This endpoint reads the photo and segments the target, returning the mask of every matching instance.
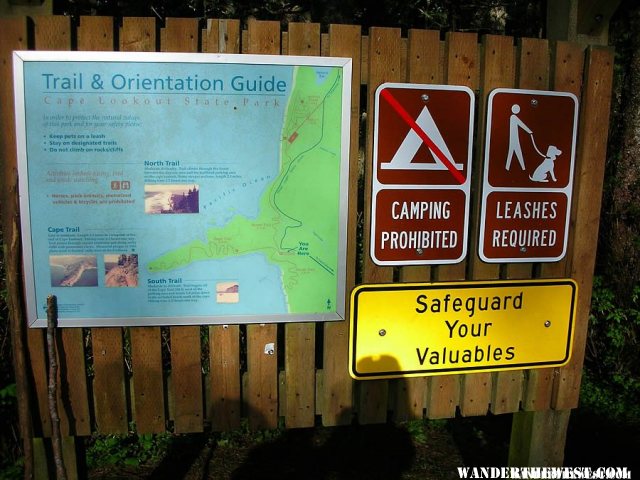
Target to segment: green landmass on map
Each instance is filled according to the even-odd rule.
[[[222,227],[210,228],[206,233],[207,241],[193,240],[151,261],[147,267],[150,272],[169,271],[199,261],[227,258],[261,252],[269,261],[280,268],[283,288],[290,313],[326,313],[336,309],[339,239],[339,196],[342,81],[340,68],[323,68],[321,74],[327,77],[320,82],[317,68],[301,66],[294,69],[294,83],[284,117],[280,150],[280,171],[260,197],[258,218],[252,219],[237,215]]]

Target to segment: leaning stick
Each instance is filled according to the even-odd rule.
[[[67,476],[63,458],[61,443],[60,420],[57,407],[57,374],[58,370],[55,337],[55,331],[57,324],[57,301],[54,295],[47,296],[47,344],[49,365],[48,396],[49,411],[51,419],[52,433],[52,444],[57,480],[66,480]]]

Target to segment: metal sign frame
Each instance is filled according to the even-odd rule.
[[[81,52],[15,51],[14,56],[14,72],[17,142],[27,321],[30,327],[46,327],[46,295],[55,294],[58,298],[60,327],[126,326],[259,323],[344,320],[345,316],[346,248],[346,233],[348,194],[352,58],[260,55],[123,52]],[[43,136],[43,107],[34,114],[35,109],[29,109],[28,101],[39,96],[39,101],[46,104],[45,96],[50,99],[66,96],[72,104],[66,105],[74,114],[83,114],[84,101],[95,103],[96,94],[102,92],[99,82],[91,83],[99,78],[86,74],[93,71],[85,69],[85,77],[79,81],[73,72],[81,71],[83,65],[95,65],[99,72],[113,72],[109,89],[138,93],[142,99],[160,94],[168,98],[172,96],[176,103],[184,100],[184,92],[178,92],[177,83],[153,83],[155,79],[145,79],[136,69],[166,68],[184,75],[180,80],[184,89],[187,75],[191,75],[191,84],[203,97],[213,92],[210,88],[217,81],[215,76],[205,77],[191,74],[208,68],[210,73],[219,73],[225,80],[225,94],[231,95],[233,69],[250,68],[259,84],[263,97],[246,85],[241,93],[251,100],[263,98],[276,90],[292,93],[295,83],[291,77],[290,87],[278,83],[276,77],[267,85],[270,77],[259,77],[262,68],[278,72],[290,66],[292,71],[299,67],[312,67],[338,73],[335,88],[338,92],[337,120],[332,123],[339,145],[334,152],[329,152],[338,163],[338,178],[328,189],[336,205],[335,218],[328,219],[327,223],[335,226],[335,250],[330,256],[337,258],[335,265],[329,265],[320,258],[315,260],[314,268],[325,270],[333,276],[333,292],[330,300],[323,299],[323,305],[310,311],[283,311],[270,305],[256,307],[252,310],[218,313],[208,308],[183,314],[172,308],[150,314],[146,307],[151,301],[144,296],[148,285],[128,289],[126,299],[118,299],[117,288],[103,289],[102,253],[107,254],[97,247],[88,263],[97,264],[99,296],[92,292],[91,302],[99,301],[116,305],[132,305],[124,314],[99,311],[83,305],[83,296],[78,290],[86,292],[92,289],[54,286],[45,289],[41,287],[48,282],[45,270],[36,268],[38,263],[51,262],[50,258],[41,252],[48,247],[41,239],[47,236],[47,228],[31,223],[34,211],[50,208],[43,205],[50,201],[51,191],[39,191],[32,184],[29,175],[44,165],[43,138],[39,137],[38,149],[28,142],[34,141],[34,131]],[[54,83],[53,76],[45,79],[47,84],[29,91],[29,72],[28,65],[55,65],[56,71],[69,71],[66,83]],[[215,283],[205,288],[215,304],[218,293],[237,299],[237,286],[221,282],[229,291],[218,292]],[[184,112],[176,119],[166,114],[154,119],[152,123],[166,124],[174,122],[178,128],[180,120],[189,116]],[[105,113],[124,114],[133,106],[129,105],[120,108],[103,105]],[[75,158],[68,155],[67,162],[76,160],[91,166],[97,156],[88,154],[79,160],[74,152]],[[72,211],[66,217],[70,220],[61,228],[74,228],[79,218]],[[178,129],[174,128],[163,141],[169,142]],[[283,142],[284,125],[276,141]],[[133,253],[127,249],[112,252],[109,248],[109,253]],[[283,292],[285,306],[289,308],[288,296]],[[179,138],[186,146],[191,142],[186,138]],[[102,153],[99,162],[105,161],[107,157]],[[47,138],[45,134],[44,150],[47,151]],[[32,129],[33,123],[38,123],[38,129]],[[140,275],[140,283],[148,279]],[[293,135],[289,139],[292,143],[297,138]],[[188,132],[195,136],[198,130]],[[139,142],[150,141],[140,137]],[[147,153],[142,148],[141,157]],[[203,160],[193,159],[193,164]],[[184,181],[185,186],[194,182]],[[74,299],[68,299],[73,291]],[[49,228],[58,228],[52,223]],[[141,196],[137,201],[144,203]],[[121,92],[113,91],[114,96]]]

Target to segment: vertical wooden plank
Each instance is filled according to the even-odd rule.
[[[439,62],[440,36],[438,31],[428,30],[419,30],[411,29],[408,33],[407,58],[407,82],[414,83],[432,84],[440,81],[442,74]],[[424,378],[410,378],[397,381],[396,406],[394,410],[396,420],[405,420],[415,418],[422,418],[426,402],[428,379]],[[399,278],[401,282],[428,282],[431,278],[431,268],[427,266],[407,266],[400,269]]]
[[[83,333],[81,328],[65,328],[58,331],[58,361],[60,366],[58,384],[58,399],[60,411],[60,427],[62,435],[89,435],[90,431],[89,407],[86,378]],[[70,18],[61,16],[35,17],[35,48],[42,50],[69,50],[71,46],[71,27]]]
[[[238,325],[210,327],[210,391],[211,403],[207,414],[215,431],[229,431],[239,427],[241,418],[241,388],[240,365],[240,334]]]
[[[239,20],[228,20],[208,19],[206,28],[202,30],[202,51],[210,53],[239,53],[240,49],[240,24]]]
[[[122,51],[131,52],[150,52],[155,51],[156,35],[155,19],[151,17],[125,17],[122,21],[122,26],[120,32],[120,47]]]
[[[174,412],[174,432],[181,433],[203,432],[203,405],[201,365],[200,326],[184,326],[182,327],[171,327],[170,331],[171,339],[171,347],[172,389]]]
[[[165,414],[161,346],[161,333],[159,327],[134,327],[130,329],[133,380],[133,395],[134,419],[138,433],[159,433],[165,430]],[[128,17],[123,19],[123,25],[120,33],[121,47],[123,51],[155,51],[155,18]]]
[[[548,41],[544,39],[526,38],[521,38],[519,42],[518,61],[518,76],[517,80],[518,88],[525,89],[548,90],[550,79],[550,58],[549,45]]]
[[[51,436],[51,428],[47,400],[47,365],[46,346],[44,338],[44,329],[28,329],[27,334],[28,360],[33,383],[35,397],[39,412],[33,412],[32,416],[34,423],[34,436]],[[52,23],[51,17],[36,17],[40,26],[35,28],[37,44],[41,44],[43,49],[49,48],[68,49],[69,45],[59,38],[47,39],[52,34],[46,27]],[[13,156],[8,158],[16,158],[15,145],[15,120],[10,118],[7,127],[13,132],[12,143]],[[12,113],[14,104],[12,91],[6,104],[10,106]],[[68,38],[68,21],[67,26],[61,25]],[[10,56],[7,60],[11,72],[12,66],[12,60]],[[6,178],[17,177],[15,170]],[[24,38],[24,48],[26,48],[26,38]],[[12,79],[7,85],[13,85]],[[15,215],[17,215],[18,207],[16,206]],[[16,230],[15,235],[21,235]],[[17,271],[21,271],[21,265]],[[21,290],[23,286],[17,288]],[[15,187],[17,188],[17,181]]]
[[[241,413],[240,337],[240,330],[238,325],[209,327],[210,372],[209,379],[210,403],[207,407],[207,418],[211,420],[213,429],[217,431],[228,431],[240,427]],[[240,22],[236,20],[208,20],[206,29],[202,31],[204,52],[239,53],[240,45]]]
[[[427,395],[425,409],[427,418],[449,418],[454,417],[459,400],[460,392],[460,378],[456,375],[441,375],[427,378]],[[437,64],[437,77],[432,79],[429,83],[445,83],[447,49],[448,43],[443,41],[439,41],[438,48],[429,54],[429,63]],[[462,281],[465,277],[465,273],[460,266],[441,266],[432,269],[432,275],[441,280],[452,280],[457,279]],[[465,261],[461,265],[466,265]]]
[[[45,439],[36,437],[37,438],[33,438],[32,444],[33,448],[34,480],[50,480],[49,471],[48,467],[47,450],[45,446]]]
[[[315,415],[315,384],[316,380],[315,363],[315,323],[310,323],[285,324],[285,426],[289,428],[310,427],[314,425]]]
[[[315,323],[291,323],[285,325],[285,424],[287,428],[310,427],[314,425],[315,417],[315,384],[316,380],[315,363]],[[320,25],[316,23],[290,23],[288,35],[288,55],[320,55]]]
[[[201,365],[200,326],[178,326],[170,328],[171,348],[171,393],[173,402],[174,420],[174,431],[178,433],[201,432],[203,428],[202,384]],[[166,18],[165,28],[161,32],[161,52],[180,52],[193,53],[197,51],[198,43],[198,19]]]
[[[557,411],[546,410],[531,412],[520,412],[514,415],[509,452],[509,466],[520,467],[526,466],[535,467],[561,467],[563,464],[567,430],[570,414],[570,410]]]
[[[613,51],[609,49],[599,49],[591,47],[588,53],[580,116],[574,194],[574,200],[576,207],[576,222],[573,250],[569,261],[571,266],[570,275],[578,284],[580,294],[578,298],[572,358],[567,366],[561,368],[559,374],[555,379],[552,407],[558,410],[570,409],[577,407],[585,349],[595,262],[595,254],[597,243],[609,121],[612,81]]]
[[[562,465],[567,430],[571,408],[577,407],[585,348],[597,242],[611,98],[613,63],[613,50],[604,48],[600,49],[591,47],[588,51],[582,101],[580,111],[579,131],[572,215],[576,220],[572,247],[567,260],[569,274],[579,284],[573,351],[572,357],[568,365],[560,369],[554,380],[551,405],[555,410],[546,410],[517,413],[514,417],[509,463],[513,465]]]
[[[61,421],[60,426],[62,435],[77,436],[86,436],[91,434],[91,427],[85,364],[84,337],[82,328],[66,328],[58,331],[57,340],[57,348],[59,369],[58,388],[58,403]]]
[[[85,467],[77,464],[79,459],[76,453],[76,437],[62,437],[62,453],[66,469],[67,476],[67,480],[77,480],[83,477],[78,473]]]
[[[329,29],[329,55],[339,57],[352,57],[350,154],[349,159],[349,191],[348,200],[347,243],[346,301],[345,312],[349,312],[349,293],[355,285],[355,267],[357,262],[356,235],[358,212],[357,208],[358,188],[358,168],[359,146],[361,51],[361,27],[350,25],[331,25]],[[348,320],[338,322],[327,322],[324,327],[322,414],[322,421],[325,426],[343,425],[351,423],[353,412],[353,382],[347,372],[348,358]]]
[[[161,39],[160,50],[163,52],[176,52],[193,53],[197,52],[198,44],[198,23],[197,19],[187,18],[167,18],[165,22],[165,27],[161,29]]]
[[[252,428],[273,428],[277,426],[278,420],[278,372],[277,359],[278,355],[277,332],[277,325],[273,324],[266,325],[247,325],[247,393],[244,398],[244,402],[248,409],[249,422]],[[273,21],[261,21],[251,20],[248,25],[247,44],[247,53],[258,54],[280,54],[280,23]],[[267,353],[267,344],[273,344],[274,348],[271,354]]]
[[[91,51],[109,51],[113,50],[114,42],[113,34],[114,25],[112,17],[82,16],[77,31],[77,38],[78,50]]]
[[[427,413],[432,418],[454,417],[456,406],[460,405],[461,411],[468,412],[472,405],[483,403],[487,385],[482,373],[481,376],[467,376],[463,377],[447,375],[430,378],[430,393],[427,406]],[[446,35],[445,53],[445,78],[447,84],[456,85],[463,85],[475,90],[479,88],[480,64],[477,34],[469,33],[450,33]],[[438,266],[436,276],[438,281],[464,280],[466,275],[467,260],[454,265]],[[465,408],[463,402],[465,397],[461,394],[464,380],[466,380],[467,394],[471,399]],[[475,236],[470,234],[469,241],[472,245],[475,240]],[[472,225],[474,216],[470,215]],[[470,255],[473,250],[469,248]]]
[[[242,396],[251,428],[276,428],[278,421],[278,404],[277,331],[276,325],[272,324],[247,325],[247,364],[246,393]],[[269,344],[273,345],[274,351],[269,348]]]
[[[487,98],[492,89],[503,87],[513,87],[515,79],[515,62],[513,38],[501,36],[488,35],[483,37],[481,91],[477,102],[478,118],[477,136],[478,144],[474,161],[474,184],[476,192],[481,192],[483,183],[484,153],[484,145],[486,122]],[[472,279],[479,280],[489,280],[499,278],[499,265],[482,262],[478,254],[478,246],[477,241],[479,233],[480,219],[481,198],[478,194],[473,203],[472,222],[470,231],[471,239],[469,251],[470,274]]]
[[[437,84],[443,81],[443,71],[439,61],[440,39],[440,32],[436,30],[428,30],[410,29],[408,33],[408,66],[407,77],[408,82],[413,83]]]
[[[128,420],[126,396],[122,330],[118,328],[93,328],[92,333],[92,343],[94,372],[93,389],[96,429],[101,434],[124,434],[128,432]]]
[[[93,384],[93,393],[96,430],[101,434],[116,433],[124,433],[128,431],[126,394],[125,387],[125,375],[122,332],[122,328],[95,328],[91,330],[94,375]],[[78,50],[87,51],[109,51],[113,49],[113,17],[81,17],[77,33]]]
[[[37,407],[37,411],[31,411],[34,430],[34,436],[51,436],[51,423],[48,409],[47,392],[47,373],[48,371],[46,353],[46,346],[43,329],[34,329],[30,328],[27,332],[28,358],[30,368],[30,372]]]
[[[555,42],[552,55],[553,75],[551,86],[553,90],[569,92],[580,98],[584,65],[584,47],[577,44],[565,42]],[[522,404],[523,410],[545,410],[550,408],[551,402],[554,372],[558,369],[538,369],[527,371]],[[570,229],[567,245],[567,255],[562,261],[551,263],[545,263],[541,265],[541,278],[561,278],[569,275],[567,258],[571,257],[573,249],[574,229]],[[575,201],[573,201],[570,225],[574,225],[576,220],[575,213]]]
[[[51,436],[51,425],[47,400],[47,382],[48,366],[46,352],[45,331],[42,329],[29,328],[26,333],[26,337],[28,350],[28,373],[30,377],[33,398],[35,401],[31,411],[31,420],[33,424],[33,431],[35,438],[40,436],[47,437]]]
[[[517,86],[522,89],[549,90],[549,48],[547,40],[524,38],[519,40],[518,54],[518,70]],[[509,371],[494,374],[493,396],[491,410],[495,414],[514,412],[519,409],[522,393],[523,371]],[[521,279],[532,278],[532,263],[515,263],[506,266],[506,279]]]
[[[484,138],[486,102],[489,93],[493,88],[513,86],[515,75],[515,63],[513,39],[509,37],[495,36],[485,36],[483,44],[482,75],[480,81],[481,93],[478,103],[479,114],[478,137]],[[471,278],[484,280],[495,279],[499,278],[499,266],[482,262],[477,253],[477,242],[480,217],[480,195],[482,183],[484,148],[483,142],[478,142],[477,154],[475,159],[474,172],[476,186],[473,204],[475,205],[471,233],[470,255],[469,259]],[[462,415],[483,415],[487,413],[491,401],[492,381],[491,374],[485,373],[466,375],[462,378],[460,409]]]
[[[517,87],[521,89],[538,90],[548,90],[549,86],[550,64],[548,40],[529,38],[521,38],[519,42],[518,50]],[[516,263],[507,265],[506,279],[522,279],[531,278],[532,274],[532,263]]]
[[[31,390],[33,383],[30,372],[26,318],[23,305],[21,265],[17,162],[12,54],[14,50],[27,50],[27,18],[0,18],[0,128],[2,132],[0,136],[0,209],[3,238],[3,256],[7,294],[6,301],[8,309],[9,327],[16,383],[19,428],[22,439],[23,455],[27,458],[34,457],[33,463],[25,465],[25,478],[39,469],[35,467],[36,454],[32,440],[34,431],[33,424],[39,413],[39,406],[34,404]]]
[[[364,212],[365,216],[364,237],[364,253],[363,280],[368,283],[389,283],[393,281],[393,267],[380,267],[374,264],[369,254],[370,248],[372,190],[373,170],[373,129],[375,92],[379,85],[385,82],[396,82],[403,81],[405,73],[402,69],[402,41],[400,29],[372,27],[369,33],[369,47],[367,119],[367,148],[365,168],[365,199]],[[385,422],[387,417],[388,380],[374,380],[359,382],[359,422],[364,424]]]
[[[360,81],[361,85],[369,85],[369,35],[362,35],[361,40],[361,72]],[[361,146],[366,148],[366,145]]]
[[[70,17],[60,16],[37,16],[34,18],[35,36],[35,48],[39,50],[69,50],[71,46],[71,21]]]
[[[582,90],[585,56],[585,48],[583,45],[567,42],[560,41],[552,43],[552,73],[550,81],[550,85],[553,90],[573,93],[580,101]],[[568,275],[568,258],[570,258],[573,246],[574,230],[570,228],[567,246],[567,254],[563,260],[551,263],[543,263],[541,266],[541,277],[546,278],[561,278]],[[572,208],[570,225],[573,225],[575,220],[575,208]],[[575,202],[572,202],[572,207],[575,207]]]
[[[136,424],[136,431],[141,434],[150,433],[162,433],[165,429],[165,420],[161,347],[161,338],[160,327],[132,327],[130,331],[131,343],[131,353],[133,377],[133,389],[134,413],[133,418]]]
[[[533,90],[548,90],[550,69],[548,40],[522,38],[518,50],[518,77],[517,82],[518,88]],[[497,373],[493,374],[493,393],[491,405],[491,411],[495,414],[507,413],[518,411],[522,397],[523,372],[518,370]],[[506,266],[506,279],[521,279],[532,278],[532,263],[515,263]]]

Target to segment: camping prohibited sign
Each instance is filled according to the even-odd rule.
[[[371,257],[377,265],[409,265],[458,263],[466,256],[466,252],[474,110],[475,99],[472,91],[466,87],[453,86],[385,83],[376,90],[375,107],[371,236]]]
[[[486,262],[549,262],[562,260],[566,252],[574,169],[578,112],[578,100],[572,93],[560,92],[507,89],[496,89],[489,95],[488,106],[479,252],[481,259]]]

